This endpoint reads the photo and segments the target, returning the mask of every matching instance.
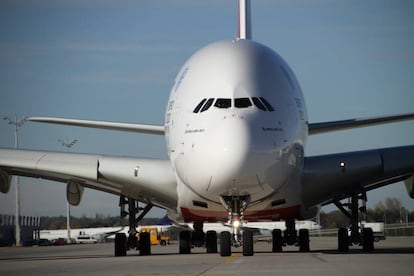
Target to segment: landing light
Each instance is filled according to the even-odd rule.
[[[342,172],[345,172],[345,162],[341,161],[343,162],[340,162],[340,165]]]
[[[239,220],[235,220],[234,222],[233,220],[233,227],[236,228],[240,227],[240,221]]]

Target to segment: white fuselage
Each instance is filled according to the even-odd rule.
[[[224,220],[227,216],[227,212],[221,201],[221,196],[250,196],[249,204],[244,216],[249,219],[277,219],[289,217],[301,217],[300,176],[303,165],[304,146],[307,135],[307,113],[301,89],[292,71],[285,61],[275,52],[266,46],[250,40],[218,41],[197,51],[182,67],[172,87],[166,113],[166,135],[168,152],[177,178],[178,211],[185,221],[207,221]]]

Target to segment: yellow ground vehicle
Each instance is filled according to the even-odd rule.
[[[151,245],[158,245],[164,246],[168,244],[170,244],[170,237],[161,232],[158,232],[158,229],[155,227],[141,227],[140,229],[140,233],[145,232],[151,233],[150,234],[150,239]]]

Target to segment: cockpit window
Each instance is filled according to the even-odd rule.
[[[203,99],[196,107],[193,111],[193,113],[198,113],[201,108],[206,101],[208,99]]]
[[[260,99],[264,104],[269,111],[274,111],[274,109],[267,100],[266,100],[262,97],[260,97]]]
[[[265,107],[261,101],[256,97],[253,97],[252,99],[255,106],[260,109],[266,111],[267,111]]]
[[[269,111],[271,112],[275,110],[268,101],[262,97],[254,97],[250,98],[244,97],[246,98],[238,98],[234,99],[234,108],[248,108],[254,105],[254,106],[263,111]],[[203,112],[209,109],[214,103],[214,107],[222,109],[228,109],[232,107],[232,99],[228,98],[208,98],[210,99],[203,98],[197,105],[194,109],[193,113]]]
[[[209,98],[203,107],[200,112],[203,112],[209,109],[213,103],[214,99],[213,98]]]
[[[218,108],[230,108],[231,106],[231,99],[225,98],[218,98],[215,103],[214,106]]]
[[[238,108],[246,108],[250,106],[252,106],[252,104],[249,98],[236,98],[235,101],[235,107]]]

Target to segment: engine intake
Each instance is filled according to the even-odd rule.
[[[11,183],[11,176],[6,172],[0,169],[0,192],[3,193],[8,193],[10,189]]]
[[[70,180],[67,184],[66,194],[67,196],[67,200],[71,205],[76,206],[80,204],[83,195],[84,187],[78,182],[74,180]]]
[[[409,196],[414,199],[414,176],[412,176],[410,177],[404,181],[405,183],[406,188]]]

